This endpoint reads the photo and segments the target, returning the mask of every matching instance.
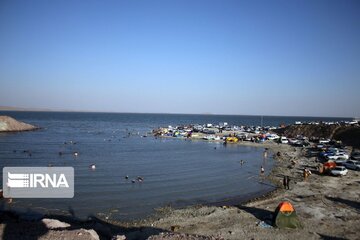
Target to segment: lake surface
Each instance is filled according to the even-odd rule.
[[[261,120],[259,116],[182,115],[156,114],[79,113],[46,112],[0,112],[0,115],[9,115],[19,120],[42,127],[41,130],[29,132],[0,134],[0,167],[21,166],[72,166],[75,170],[75,195],[73,199],[15,199],[13,204],[5,207],[26,211],[27,210],[55,213],[71,213],[82,219],[89,215],[98,215],[120,220],[128,220],[144,217],[154,212],[155,208],[170,205],[176,207],[202,203],[213,203],[225,200],[238,199],[248,199],[273,189],[271,184],[261,181],[259,177],[260,166],[263,165],[268,174],[273,164],[272,158],[263,159],[264,148],[247,147],[234,145],[225,146],[221,144],[202,141],[188,141],[176,139],[156,139],[150,135],[143,137],[153,129],[162,126],[196,123],[200,124],[225,122],[238,125],[260,125]],[[270,117],[264,116],[263,125],[278,125],[282,123],[289,124],[295,121],[307,121],[322,120],[333,121],[345,119],[326,118]],[[144,182],[131,182],[138,176],[144,177]],[[96,171],[89,168],[90,164],[96,164]],[[72,153],[76,151],[80,153],[76,158]],[[31,156],[23,150],[31,150]],[[245,164],[241,165],[239,160],[244,160]],[[124,179],[127,174],[129,179]],[[60,157],[59,152],[63,153]]]

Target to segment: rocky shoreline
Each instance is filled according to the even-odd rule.
[[[40,128],[33,125],[18,121],[11,117],[7,116],[0,116],[0,132],[15,132],[26,131],[30,131],[35,130]]]

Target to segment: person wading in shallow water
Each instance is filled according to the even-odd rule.
[[[260,179],[263,181],[265,177],[264,175],[265,171],[263,167],[264,166],[261,166],[260,171]]]
[[[268,154],[267,149],[266,147],[263,153],[263,157],[266,158],[267,158]]]

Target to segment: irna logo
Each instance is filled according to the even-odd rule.
[[[46,188],[51,187],[55,188],[64,187],[69,187],[69,185],[66,179],[65,174],[43,174],[39,173],[33,174],[20,174],[16,173],[16,174],[8,172],[8,180],[7,185],[8,187],[17,188],[29,188],[27,187],[34,188],[39,187]]]
[[[3,188],[5,197],[18,198],[72,198],[74,195],[74,169],[71,167],[5,167],[3,170]]]

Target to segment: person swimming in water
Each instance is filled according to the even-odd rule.
[[[266,158],[267,158],[268,154],[268,152],[266,148],[263,153],[263,157]]]

